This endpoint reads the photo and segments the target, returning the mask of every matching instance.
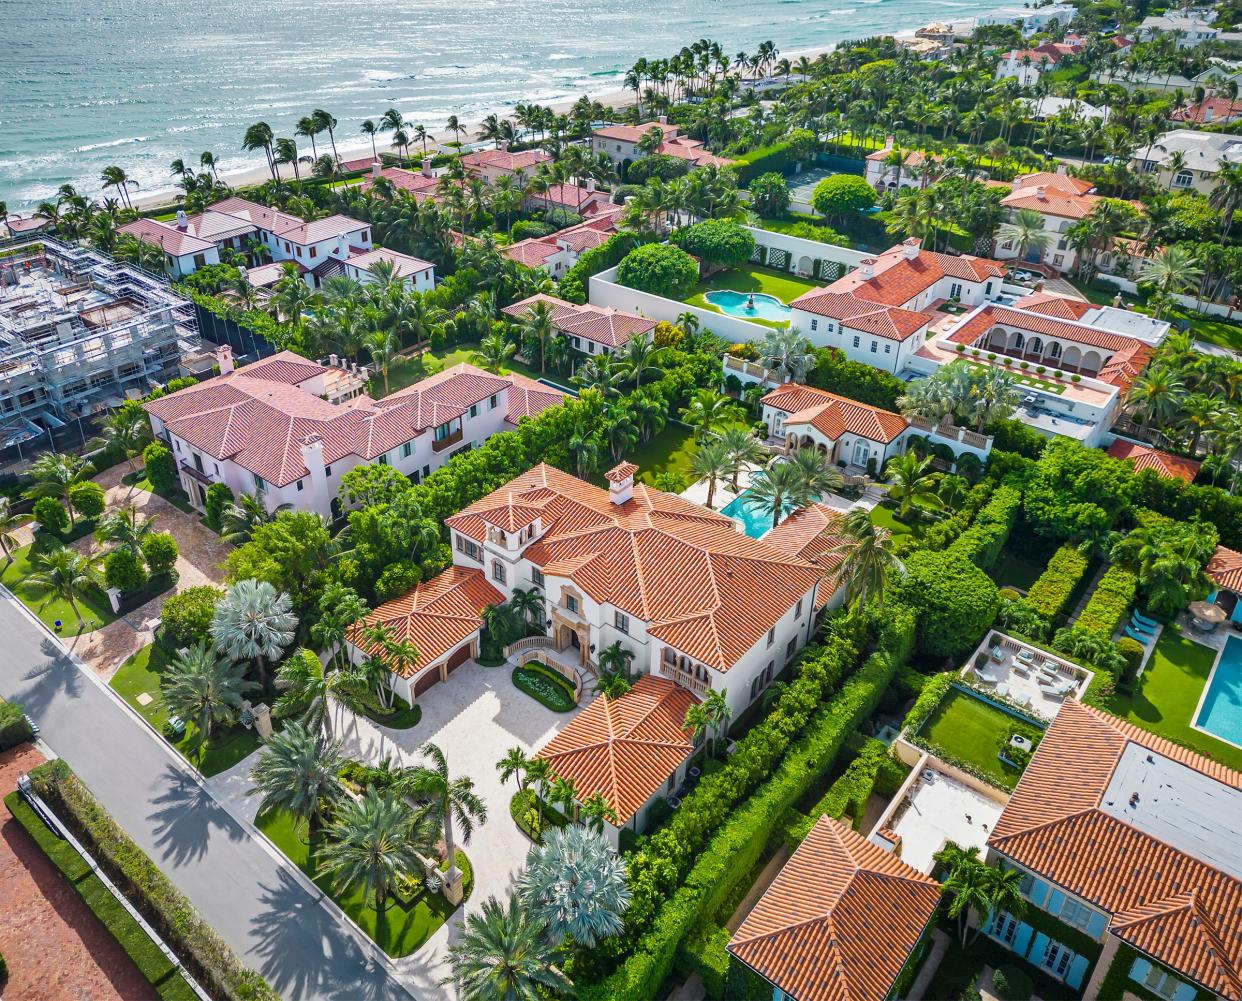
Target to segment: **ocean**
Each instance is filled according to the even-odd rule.
[[[134,197],[171,189],[170,162],[179,157],[196,166],[200,151],[211,150],[223,171],[254,166],[262,161],[239,148],[246,125],[264,119],[280,135],[290,135],[298,118],[321,106],[337,116],[337,148],[363,149],[359,124],[393,106],[437,135],[450,114],[470,122],[523,101],[543,103],[619,90],[625,70],[639,57],[667,57],[700,37],[718,41],[730,55],[771,39],[784,54],[809,50],[842,40],[914,28],[930,21],[967,17],[997,7],[997,0],[613,0],[223,0],[189,8],[178,0],[0,0],[0,196],[11,213],[24,212],[68,182],[91,194],[99,194],[101,169],[120,164],[140,185]]]

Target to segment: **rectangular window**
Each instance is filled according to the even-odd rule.
[[[773,645],[775,637],[775,629],[771,628],[768,633],[767,638],[766,644],[769,648]]]
[[[478,416],[478,404],[473,404],[469,409],[469,417],[472,419]]]
[[[329,465],[325,467],[325,477],[332,477],[332,467]]]
[[[624,633],[628,634],[629,620],[627,615],[618,611],[614,613],[614,622],[615,628]]]
[[[954,282],[956,283],[951,283],[950,290],[950,296],[960,298],[962,294],[963,290],[962,284]]]
[[[457,550],[473,560],[482,562],[482,550],[480,546],[472,540],[463,536],[458,535],[456,539],[456,546]]]
[[[853,338],[853,348],[859,348],[860,344],[860,336],[856,335]]]
[[[990,933],[993,937],[1009,945],[1013,943],[1018,926],[1017,920],[1010,913],[1005,912],[999,915],[991,928]]]
[[[429,464],[425,464],[422,468],[422,477],[425,478],[430,474],[430,468]]]
[[[545,578],[543,572],[538,568],[532,568],[531,573],[531,577],[533,586],[542,589],[545,585]]]
[[[870,345],[870,349],[871,353],[878,353],[878,341],[872,340]]]
[[[1076,901],[1067,899],[1060,912],[1060,918],[1068,924],[1079,929],[1085,929],[1090,921],[1092,911],[1084,905]]]
[[[401,448],[401,454],[402,458],[408,458],[412,453],[412,442],[405,442]]]
[[[197,254],[193,257],[195,268],[202,268],[206,266],[205,254]]]
[[[262,477],[255,475],[254,477],[255,489],[256,493],[263,494],[266,489],[266,482]],[[196,454],[194,459],[198,460],[198,456]]]
[[[498,398],[496,395],[492,395],[489,400],[489,409],[495,409],[498,403]]]
[[[297,491],[302,492],[304,489],[304,481],[300,478],[296,483],[296,487]]]
[[[309,257],[313,259],[317,256],[317,248],[313,246],[309,250]]]
[[[502,584],[506,582],[507,573],[505,565],[500,560],[494,560],[492,566],[492,576],[494,580]]]
[[[786,660],[792,657],[795,653],[797,649],[797,638],[793,637],[788,643],[785,650],[785,656]]]
[[[795,618],[801,618],[803,613],[804,599],[799,599],[796,605],[795,612]]]
[[[578,602],[575,596],[569,595],[564,595],[564,604],[566,609],[571,612],[576,613],[578,612]]]
[[[884,352],[886,355],[891,353],[891,343],[886,343],[885,345]]]
[[[815,332],[818,328],[818,319],[812,317],[811,324],[811,330]]]

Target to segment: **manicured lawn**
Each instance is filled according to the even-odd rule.
[[[1041,731],[974,697],[953,688],[925,723],[921,731],[922,737],[951,756],[969,763],[1003,788],[1012,789],[1020,776],[1019,772],[1001,763],[997,755],[1006,742],[1011,728],[1031,738],[1039,736]]]
[[[1165,628],[1141,678],[1139,691],[1133,695],[1116,694],[1107,706],[1110,711],[1144,729],[1188,747],[1236,769],[1242,769],[1242,751],[1191,726],[1202,693],[1216,656],[1216,651],[1183,637],[1174,628]]]
[[[392,711],[388,714],[380,711],[367,713],[368,718],[379,725],[394,729],[411,729],[421,721],[422,711],[421,706],[417,705],[412,707],[398,695],[394,695]]]
[[[68,601],[52,595],[47,589],[31,582],[30,575],[40,572],[32,553],[32,545],[13,551],[14,561],[0,575],[0,581],[7,587],[51,629],[61,635],[70,636],[95,630],[115,620],[110,604],[102,590],[90,588],[76,602],[86,625],[79,627],[77,617]]]
[[[466,363],[482,367],[476,358],[478,344],[464,344],[439,354],[426,352],[416,357],[401,358],[388,369],[388,393],[394,393],[454,365]],[[518,359],[511,358],[503,368],[503,372],[515,372],[535,379],[544,378],[565,385],[566,379],[553,371],[541,376],[537,369],[528,366]],[[370,380],[369,393],[374,398],[385,396],[383,376],[378,374]]]
[[[1242,351],[1242,327],[1222,319],[1194,317],[1190,319],[1190,331],[1195,338],[1215,344],[1236,351]]]
[[[213,733],[200,760],[196,725],[189,721],[181,737],[176,737],[168,726],[168,716],[161,690],[162,677],[169,664],[169,655],[158,644],[149,644],[130,657],[118,670],[109,685],[184,757],[199,768],[203,775],[210,776],[230,768],[259,748],[261,742],[256,731],[239,726],[230,731]],[[138,700],[142,694],[150,695],[151,699],[145,706]],[[257,701],[259,696],[253,695],[251,701]]]
[[[915,538],[921,538],[924,533],[924,525],[917,515],[913,516],[916,520],[907,523],[896,518],[896,508],[886,503],[881,503],[871,510],[871,521],[876,525],[886,528],[895,535],[913,534]]]
[[[1036,374],[1028,374],[1015,365],[1005,370],[1013,379],[1018,384],[1040,389],[1061,396],[1069,386],[1064,383],[1056,383],[1042,379]],[[973,369],[984,374],[993,371],[992,367],[966,359],[966,364]]]
[[[539,662],[531,662],[513,669],[512,678],[515,687],[529,695],[554,712],[569,712],[575,707],[574,688],[567,680],[554,670]]]
[[[692,295],[685,300],[687,304],[719,312],[723,312],[703,297],[706,292],[721,290],[731,290],[744,293],[761,293],[773,296],[787,304],[809,290],[822,287],[825,283],[801,278],[793,274],[757,266],[746,266],[719,272],[701,282]],[[784,322],[754,319],[750,321],[773,327],[784,326]]]
[[[665,471],[675,472],[684,476],[688,485],[694,478],[690,466],[698,447],[694,439],[693,429],[683,425],[670,423],[660,433],[653,436],[650,440],[627,453],[623,458],[641,467],[637,477],[640,481],[652,486],[656,476]]]
[[[166,500],[185,513],[197,515],[198,513],[190,504],[185,494],[178,487],[166,492],[157,490],[146,476],[145,470],[141,468],[134,472],[126,474],[122,479],[123,484],[152,493]]]
[[[409,955],[423,944],[443,923],[456,908],[448,903],[442,895],[422,891],[408,910],[395,900],[390,900],[382,916],[367,902],[360,887],[344,893],[338,892],[327,877],[318,872],[312,846],[305,841],[305,826],[287,813],[274,811],[257,816],[255,823],[257,827],[297,866],[340,906],[351,919],[389,955],[396,957]]]
[[[1005,549],[990,573],[997,586],[1017,588],[1024,591],[1030,588],[1046,567],[1046,560],[1042,563],[1025,555]]]

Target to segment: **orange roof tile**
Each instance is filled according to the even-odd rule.
[[[550,386],[517,373],[511,373],[504,376],[511,384],[508,394],[509,403],[506,419],[509,423],[515,425],[523,418],[536,416],[551,407],[563,403],[565,398],[565,393]]]
[[[516,319],[525,318],[533,305],[540,302],[548,304],[553,310],[553,321],[558,330],[568,335],[580,337],[612,347],[620,347],[635,336],[648,334],[656,328],[656,321],[614,309],[586,305],[580,306],[540,293],[503,308],[502,312]],[[554,237],[545,237],[544,241],[551,241]]]
[[[903,307],[942,278],[951,277],[974,282],[983,282],[992,277],[1003,277],[1007,272],[1005,265],[997,261],[968,255],[954,256],[915,249],[912,256],[907,256],[907,251],[917,247],[918,240],[893,247],[870,261],[872,276],[867,278],[862,267],[850,272],[827,286],[826,291],[851,294],[855,297],[895,307]]]
[[[845,515],[841,511],[817,502],[793,512],[765,535],[764,541],[780,550],[823,569],[825,580],[817,591],[817,610],[825,606],[836,590],[830,579],[845,558],[834,550],[845,540],[837,532]]]
[[[851,294],[833,291],[829,288],[810,290],[791,302],[791,307],[838,320],[845,326],[893,340],[904,341],[926,327],[931,320],[923,313],[861,299]]]
[[[884,1001],[936,910],[942,892],[937,882],[832,818],[822,816],[737,930],[728,947],[732,954],[797,1001]]]
[[[1219,587],[1232,591],[1242,593],[1242,554],[1219,545],[1206,566],[1205,571],[1210,579]]]
[[[1201,462],[1175,455],[1137,443],[1116,439],[1106,452],[1114,458],[1121,460],[1132,460],[1136,470],[1151,469],[1163,476],[1180,479],[1191,484],[1197,476]]]
[[[536,757],[547,761],[556,776],[573,782],[580,801],[597,793],[617,812],[617,826],[624,826],[661,788],[693,750],[689,732],[684,727],[686,711],[698,701],[688,690],[669,680],[643,674],[626,694],[614,699],[599,697],[593,700],[540,750]]]
[[[785,419],[785,425],[809,424],[833,440],[847,432],[885,444],[894,440],[909,428],[909,422],[901,415],[798,383],[785,383],[761,398],[761,404],[779,409],[791,415]]]
[[[1013,184],[1014,190],[1041,186],[1048,188],[1057,189],[1070,194],[1086,194],[1094,188],[1094,182],[1074,177],[1064,173],[1045,171],[1020,176],[1014,179]]]

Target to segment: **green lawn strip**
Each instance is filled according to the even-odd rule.
[[[1046,565],[1046,561],[1040,562],[1033,560],[1022,554],[1005,549],[992,569],[990,574],[998,586],[1016,588],[1024,591],[1029,589],[1042,573]]]
[[[165,1001],[195,1001],[197,996],[172,963],[69,843],[55,836],[15,791],[4,798],[6,806],[39,847],[75,890],[159,994]]]
[[[745,293],[760,293],[774,296],[786,304],[808,291],[825,286],[823,282],[802,278],[787,272],[755,265],[751,265],[717,272],[699,284],[695,291],[696,296],[710,291],[729,290]]]
[[[1017,366],[1006,368],[1002,366],[991,366],[967,359],[962,359],[973,369],[986,373],[998,367],[1005,371],[1019,384],[1053,393],[1062,396],[1069,386],[1044,380],[1035,375],[1029,375],[1025,373]]]
[[[956,690],[952,689],[924,724],[919,735],[930,744],[941,749],[950,756],[969,763],[988,775],[1004,788],[1011,789],[1016,785],[1020,772],[1003,764],[997,757],[1012,727],[1031,738],[1041,735],[1039,730],[981,700]]]
[[[873,508],[871,512],[871,520],[873,524],[886,528],[895,535],[912,534],[916,539],[922,537],[924,533],[924,525],[919,519],[907,523],[896,518],[896,508],[887,503],[881,503]]]
[[[421,721],[422,711],[421,706],[417,705],[411,707],[401,696],[393,694],[393,710],[388,713],[382,711],[366,712],[367,717],[377,724],[392,729],[411,729]]]
[[[187,514],[198,515],[198,511],[191,506],[187,497],[179,488],[175,487],[170,491],[161,491],[156,489],[146,475],[145,470],[140,469],[135,472],[126,474],[122,478],[122,483],[127,486],[154,494],[160,497]]]
[[[197,732],[195,724],[188,721],[184,733],[178,738],[168,726],[168,716],[161,690],[162,677],[170,662],[170,655],[157,644],[148,644],[125,661],[110,682],[110,686],[136,711],[180,754],[199,769],[204,776],[210,776],[229,769],[259,748],[261,742],[256,730],[239,727],[223,732],[213,732],[200,761]],[[151,695],[152,699],[146,706],[139,703],[138,696],[144,693]]]
[[[537,661],[532,661],[514,668],[511,676],[515,686],[554,712],[569,712],[575,707],[574,686],[559,673]]]
[[[69,636],[98,629],[116,619],[105,594],[100,589],[90,588],[76,601],[86,625],[79,630],[77,618],[68,601],[52,595],[47,589],[31,582],[30,576],[40,571],[32,555],[33,546],[27,546],[13,551],[13,562],[0,573],[0,579],[47,627],[60,635]],[[58,630],[55,623],[59,620],[62,624]]]
[[[627,452],[622,458],[638,465],[640,469],[636,479],[652,486],[655,479],[661,472],[675,472],[685,477],[688,484],[694,479],[691,464],[698,449],[693,430],[685,425],[670,423],[664,429],[646,442]]]
[[[1242,750],[1191,726],[1209,674],[1216,657],[1216,651],[1183,637],[1174,627],[1168,627],[1163,632],[1143,672],[1138,692],[1133,695],[1115,694],[1107,705],[1109,711],[1148,731],[1181,744],[1235,769],[1242,769]]]
[[[331,897],[352,920],[391,957],[407,956],[421,946],[444,922],[455,909],[440,895],[422,891],[409,909],[391,899],[381,917],[365,899],[361,887],[345,892],[338,891],[327,877],[318,872],[311,847],[304,839],[304,826],[287,813],[275,811],[258,815],[255,822],[257,827],[300,869]]]

